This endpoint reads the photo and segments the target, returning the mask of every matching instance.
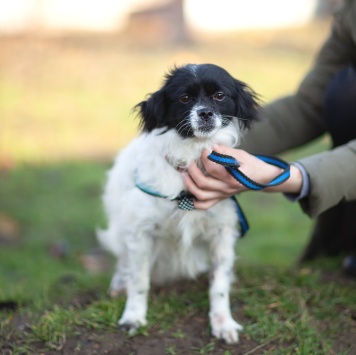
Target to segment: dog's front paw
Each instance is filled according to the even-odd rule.
[[[120,329],[126,332],[128,332],[129,335],[133,335],[139,328],[146,325],[147,323],[146,318],[136,319],[133,317],[124,317],[124,316],[119,320],[118,324]]]
[[[214,336],[219,339],[223,339],[227,344],[237,343],[239,339],[239,335],[238,332],[243,330],[243,327],[239,324],[230,316],[216,315],[212,315],[210,319],[213,337]]]

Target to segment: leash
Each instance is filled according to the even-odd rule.
[[[239,170],[240,164],[234,157],[227,155],[221,154],[213,151],[208,157],[209,161],[210,160],[225,167],[229,174],[235,179],[250,190],[258,191],[262,190],[267,187],[276,186],[284,182],[289,179],[290,175],[290,165],[286,162],[278,158],[262,155],[254,155],[259,159],[267,163],[278,167],[284,170],[279,174],[267,184],[261,184],[253,180],[247,176]],[[239,221],[241,230],[241,238],[247,233],[249,226],[247,219],[244,213],[235,196],[231,197],[235,200],[236,211],[239,217]]]
[[[261,184],[251,179],[239,170],[240,165],[236,159],[228,155],[221,154],[214,151],[208,156],[209,161],[210,160],[225,167],[229,174],[248,189],[258,191],[268,187],[276,186],[286,181],[290,176],[290,165],[286,162],[278,158],[262,155],[254,155],[259,159],[267,163],[278,167],[284,170],[279,174],[267,184]]]
[[[251,179],[239,170],[240,165],[234,157],[222,154],[213,151],[208,157],[208,159],[225,167],[228,172],[239,182],[246,187],[251,190],[259,191],[265,188],[278,185],[286,181],[290,175],[290,165],[284,161],[278,158],[262,155],[254,155],[259,159],[269,164],[274,165],[284,170],[267,184],[261,184]],[[189,211],[194,210],[194,195],[187,191],[182,191],[179,195],[170,201],[178,201],[178,208],[185,211]],[[241,234],[241,238],[246,234],[249,229],[249,225],[246,217],[242,209],[235,196],[229,197],[234,201],[235,210],[238,216]],[[137,188],[146,193],[155,197],[164,198],[168,198],[168,196],[163,195],[141,182],[136,178],[135,184]]]

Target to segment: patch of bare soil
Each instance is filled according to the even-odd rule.
[[[72,338],[67,340],[65,346],[59,351],[44,352],[49,355],[93,354],[126,355],[132,354],[139,355],[156,355],[179,354],[223,354],[227,350],[232,354],[245,354],[254,349],[261,351],[271,349],[272,344],[267,344],[261,347],[253,340],[242,335],[239,343],[234,345],[228,345],[220,341],[216,341],[209,335],[208,321],[207,317],[202,315],[194,315],[183,320],[178,323],[175,328],[169,331],[160,333],[150,332],[153,333],[145,336],[139,335],[131,338],[119,331],[112,333],[99,333],[83,329],[81,334]],[[176,329],[180,329],[183,336],[177,336]],[[38,349],[40,354],[42,349]]]

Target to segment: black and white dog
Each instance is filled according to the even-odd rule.
[[[190,64],[172,70],[167,76],[162,88],[136,106],[141,120],[142,133],[120,154],[108,175],[108,180],[103,198],[109,222],[108,230],[99,232],[99,240],[104,247],[118,257],[117,266],[111,282],[110,293],[114,295],[126,290],[127,300],[119,325],[133,333],[140,325],[146,325],[147,299],[151,281],[160,284],[180,278],[194,278],[202,272],[210,270],[210,322],[213,335],[230,343],[238,342],[238,332],[243,329],[231,316],[229,294],[233,273],[235,255],[234,246],[239,234],[237,227],[238,219],[232,199],[224,200],[206,211],[198,210],[186,211],[179,208],[176,199],[185,189],[180,170],[188,167],[191,162],[198,161],[204,149],[210,149],[214,143],[233,147],[237,146],[241,137],[241,131],[257,118],[258,107],[253,91],[245,84],[235,79],[222,68],[211,64],[196,65]]]

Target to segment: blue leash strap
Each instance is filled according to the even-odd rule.
[[[286,162],[278,158],[262,155],[254,155],[259,159],[267,163],[278,167],[284,170],[279,174],[267,184],[261,184],[251,179],[239,170],[240,165],[236,159],[230,156],[222,154],[213,151],[208,157],[208,159],[225,167],[229,174],[248,189],[257,191],[262,190],[267,187],[276,186],[286,181],[290,176],[290,165]]]
[[[237,214],[239,219],[240,231],[241,235],[239,236],[244,237],[245,233],[246,234],[249,229],[249,225],[246,217],[236,197],[234,196],[231,197],[235,205],[235,210]]]
[[[262,190],[267,187],[275,186],[280,184],[286,181],[290,176],[290,165],[286,162],[278,158],[262,155],[254,155],[259,159],[267,163],[278,167],[284,170],[279,174],[267,184],[261,184],[251,179],[239,170],[240,164],[234,157],[227,155],[221,154],[213,151],[208,157],[208,159],[225,167],[229,174],[233,176],[236,180],[249,189],[257,191]],[[242,209],[235,196],[230,197],[234,200],[236,212],[239,218],[239,222],[241,231],[241,238],[247,233],[249,226],[247,219]]]

